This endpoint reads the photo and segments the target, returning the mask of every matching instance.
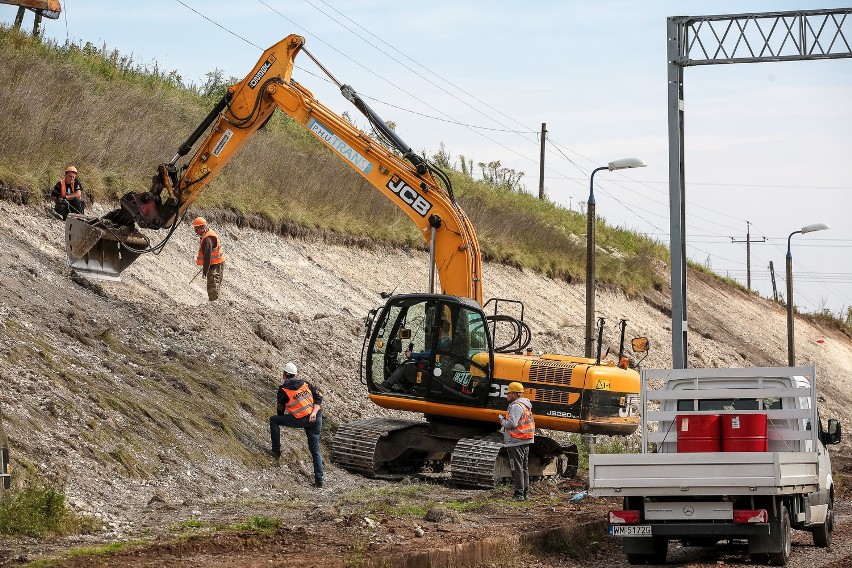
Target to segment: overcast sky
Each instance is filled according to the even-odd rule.
[[[91,42],[132,56],[139,63],[179,72],[185,82],[203,83],[206,73],[218,69],[227,77],[245,77],[264,49],[293,32],[305,36],[307,48],[343,83],[351,84],[385,120],[396,122],[399,135],[416,150],[434,154],[442,142],[455,160],[462,154],[476,163],[498,160],[505,166],[523,171],[526,190],[538,195],[540,123],[548,123],[545,190],[552,201],[575,210],[588,199],[590,170],[621,157],[641,157],[649,167],[621,172],[599,172],[594,179],[597,211],[608,223],[636,230],[669,244],[666,17],[844,7],[836,1],[783,1],[483,1],[410,3],[385,1],[291,0],[150,0],[135,3],[62,0],[63,13],[58,20],[45,20],[45,34],[60,41]],[[785,258],[788,234],[809,223],[828,222],[832,230],[792,237],[796,305],[808,312],[828,307],[835,314],[852,304],[852,58],[820,61],[701,66],[685,69],[686,225],[689,258],[746,283],[746,251],[745,240],[748,220],[752,239],[767,241],[751,245],[752,286],[766,296],[773,295],[768,266],[773,260],[779,294],[785,295]],[[293,76],[333,110],[360,116],[307,57],[301,56]],[[16,8],[0,4],[0,21],[11,24]],[[842,27],[847,42],[852,42],[852,16]],[[26,15],[24,28],[32,27],[32,14]]]

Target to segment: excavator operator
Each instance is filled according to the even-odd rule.
[[[387,391],[405,392],[409,391],[416,383],[417,370],[421,370],[421,363],[431,359],[431,350],[427,350],[422,352],[412,352],[410,348],[405,353],[406,360],[395,370],[391,374],[383,386]],[[448,352],[452,344],[452,338],[449,333],[450,331],[450,324],[448,320],[444,319],[441,323],[437,347],[439,352]]]

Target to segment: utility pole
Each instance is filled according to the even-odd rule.
[[[746,240],[742,241],[735,240],[734,237],[731,237],[732,243],[746,243],[747,257],[747,289],[751,292],[751,281],[750,258],[750,244],[753,242],[764,242],[767,240],[763,236],[761,241],[754,241],[750,239],[750,223],[751,222],[747,221],[747,233]]]
[[[544,199],[544,169],[545,153],[546,127],[546,123],[541,123],[541,132],[540,136],[541,140],[540,151],[540,172],[539,195],[539,199],[542,200]]]
[[[778,297],[776,285],[775,275],[773,261],[769,261],[769,268],[771,276],[772,285],[773,291],[773,297],[775,302],[778,302]]]

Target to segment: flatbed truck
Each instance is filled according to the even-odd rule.
[[[812,532],[814,546],[829,546],[834,526],[834,486],[827,445],[840,443],[841,423],[831,418],[824,430],[818,413],[815,366],[799,367],[724,369],[642,370],[640,390],[640,428],[643,450],[636,454],[592,454],[589,459],[589,495],[623,498],[623,509],[608,512],[608,533],[622,538],[626,557],[630,564],[665,563],[669,541],[680,540],[685,546],[712,546],[721,540],[745,540],[752,561],[785,566],[790,556],[792,528]]]

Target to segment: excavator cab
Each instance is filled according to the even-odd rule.
[[[368,343],[362,364],[370,394],[417,399],[430,402],[483,407],[487,404],[492,379],[493,361],[491,338],[484,313],[476,302],[460,297],[431,294],[411,294],[391,297],[367,329]]]

